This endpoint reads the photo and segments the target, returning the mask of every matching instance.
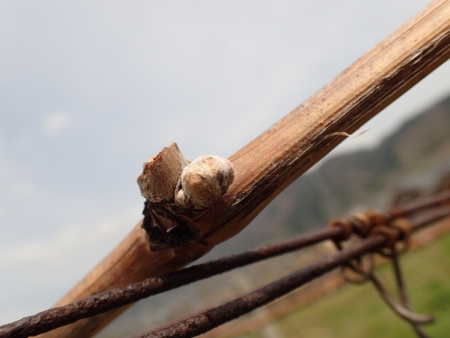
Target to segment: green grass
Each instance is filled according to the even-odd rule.
[[[316,338],[355,337],[381,337],[388,338],[417,337],[411,327],[391,311],[385,304],[371,285],[346,285],[334,293],[327,295],[314,303],[300,309],[277,321],[273,324],[283,337],[312,337]],[[432,244],[428,247],[404,254],[400,261],[410,299],[417,312],[435,316],[436,322],[424,327],[427,333],[432,337],[444,337],[449,335],[450,326],[450,234]],[[393,279],[390,266],[385,265],[377,271],[378,276],[391,287]],[[264,337],[256,332],[248,338]]]

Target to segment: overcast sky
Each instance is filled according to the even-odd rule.
[[[1,1],[0,9],[0,324],[40,311],[52,305],[108,252],[139,220],[143,202],[136,180],[146,159],[175,140],[188,159],[207,154],[229,156],[289,112],[396,28],[426,5],[427,0],[253,1]],[[447,63],[364,127],[371,130],[360,137],[346,140],[338,152],[376,144],[384,133],[391,132],[406,118],[450,92],[450,64]]]

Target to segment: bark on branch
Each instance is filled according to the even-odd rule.
[[[236,153],[229,160],[234,164],[236,176],[233,183],[225,194],[218,198],[212,206],[198,214],[186,214],[179,217],[195,234],[195,239],[182,245],[169,246],[160,250],[151,250],[140,222],[116,249],[112,252],[56,305],[63,305],[88,296],[146,278],[163,274],[178,268],[198,258],[215,246],[238,233],[281,191],[342,141],[344,137],[330,134],[341,132],[351,133],[448,59],[450,55],[450,1],[433,1],[428,7],[398,29],[280,121]],[[43,335],[47,337],[90,337],[124,310],[123,308],[79,322]]]

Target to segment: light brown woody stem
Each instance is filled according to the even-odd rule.
[[[310,98],[253,141],[233,155],[230,159],[236,170],[236,177],[229,190],[208,209],[196,218],[184,218],[197,234],[198,240],[185,246],[180,246],[159,251],[150,251],[144,232],[139,223],[117,248],[112,252],[95,268],[67,295],[57,305],[66,304],[87,296],[149,277],[163,274],[178,268],[205,254],[213,247],[238,233],[281,191],[342,141],[344,137],[340,136],[326,137],[335,132],[351,133],[448,59],[450,52],[450,1],[439,0],[433,2],[421,12],[382,41]],[[96,317],[84,320],[44,335],[46,337],[90,337],[125,309],[120,309]]]

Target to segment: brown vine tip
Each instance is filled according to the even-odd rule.
[[[163,148],[156,157],[150,157],[147,162],[144,163],[142,174],[138,177],[137,181],[143,196],[152,203],[162,203],[173,202],[174,198],[174,194],[179,178],[184,167],[189,164],[188,160],[184,158],[176,143],[173,143],[168,147]]]
[[[214,203],[218,197],[225,193],[234,180],[235,173],[233,164],[229,160],[216,156],[203,156],[196,159],[183,169],[175,196],[175,201],[177,205],[187,209],[205,209]]]

